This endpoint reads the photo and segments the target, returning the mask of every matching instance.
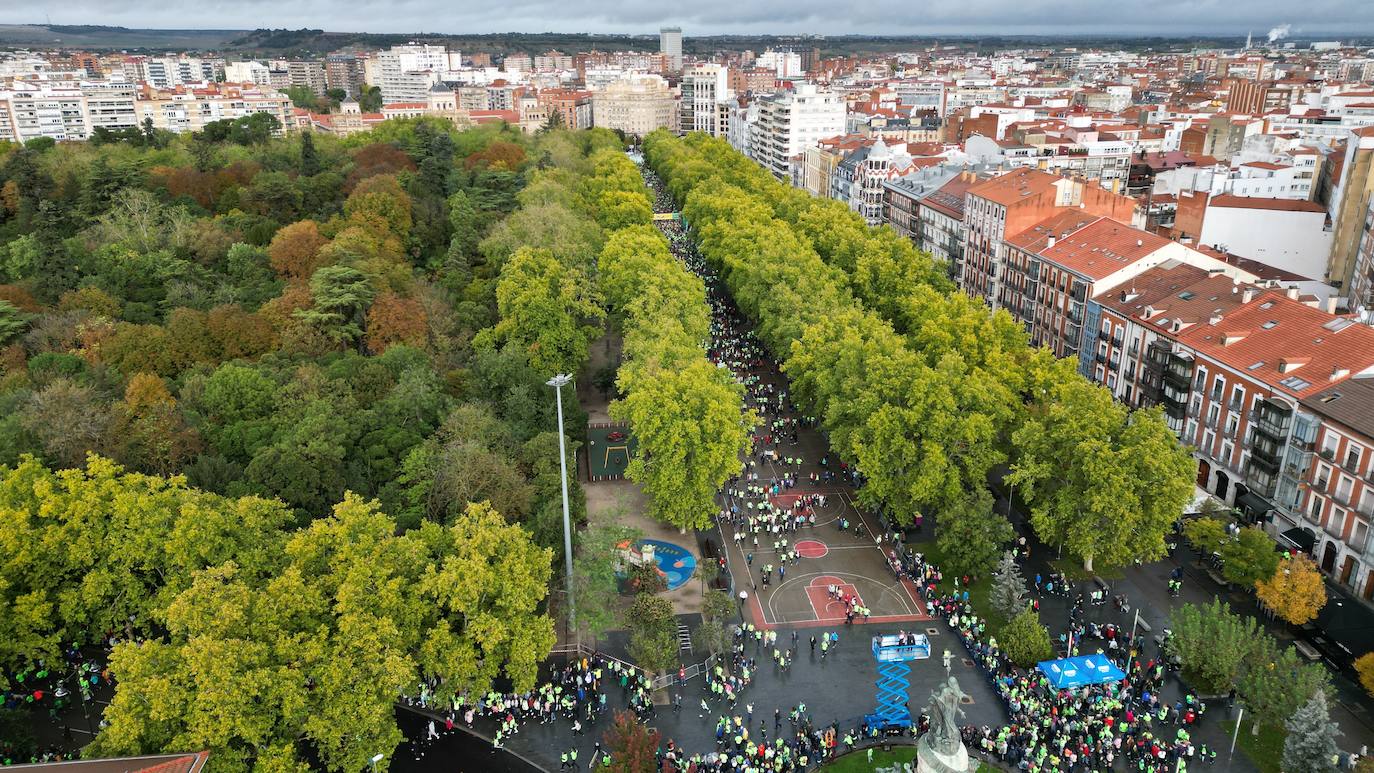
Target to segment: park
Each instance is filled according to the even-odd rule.
[[[207,751],[212,769],[701,771],[912,770],[1334,770],[1358,766],[1371,732],[1366,687],[1351,667],[1330,668],[1290,642],[1316,600],[1305,556],[1275,551],[1223,510],[1195,505],[1192,460],[1155,411],[1129,412],[1074,371],[1031,347],[1021,327],[955,291],[944,267],[889,231],[783,184],[715,138],[657,133],[634,143],[607,131],[466,129],[410,118],[347,140],[146,134],[60,162],[53,147],[12,149],[2,169],[17,190],[5,271],[5,460],[0,466],[0,656],[4,663],[6,763]],[[76,175],[105,193],[64,214],[43,203]],[[124,272],[132,261],[191,281],[149,286]],[[154,174],[115,164],[123,156],[164,162]],[[53,256],[66,256],[77,273],[50,272]]]

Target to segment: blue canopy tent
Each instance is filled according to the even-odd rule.
[[[1071,689],[1091,685],[1114,682],[1125,678],[1125,673],[1104,655],[1095,654],[1045,661],[1038,664],[1038,669],[1048,677],[1051,685],[1058,689]]]

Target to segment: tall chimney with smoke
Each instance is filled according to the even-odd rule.
[[[1288,37],[1292,25],[1284,23],[1273,28],[1267,33],[1267,39],[1269,44],[1273,44]]]

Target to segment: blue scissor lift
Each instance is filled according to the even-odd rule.
[[[878,678],[875,682],[877,706],[874,712],[865,716],[866,725],[881,732],[910,728],[913,724],[911,714],[907,705],[908,676],[910,672],[909,661],[930,658],[930,646],[928,638],[923,634],[908,634],[903,645],[896,634],[873,636],[872,651],[877,664]]]

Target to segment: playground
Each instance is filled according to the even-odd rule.
[[[636,445],[628,427],[622,424],[606,423],[592,423],[587,428],[587,444],[585,450],[588,466],[588,478],[590,482],[622,479]]]

